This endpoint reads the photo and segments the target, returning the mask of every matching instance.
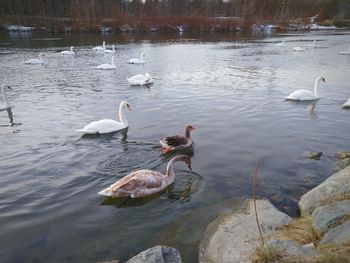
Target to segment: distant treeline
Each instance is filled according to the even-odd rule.
[[[319,14],[319,19],[334,19],[339,20],[350,19],[350,0],[147,0],[143,1],[138,0],[17,0],[0,0],[0,23],[33,23],[39,25],[55,26],[59,24],[63,26],[82,27],[91,28],[103,25],[117,27],[127,24],[133,26],[157,26],[161,24],[186,22],[191,23],[206,23],[206,18],[215,17],[238,17],[245,21],[255,22],[270,21],[289,21],[293,19],[307,17]]]

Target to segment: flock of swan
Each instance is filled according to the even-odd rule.
[[[96,66],[95,69],[102,70],[112,70],[116,69],[115,58],[116,58],[115,54],[116,52],[114,44],[112,45],[112,49],[107,49],[105,41],[104,40],[102,46],[97,46],[91,49],[96,52],[102,52],[108,54],[112,54],[111,60],[110,64],[106,63]],[[151,85],[154,81],[149,72],[144,74],[138,74],[129,78],[126,78],[130,85],[133,86]],[[23,62],[24,64],[35,65],[40,65],[45,64],[45,59],[44,61],[45,53],[40,52],[37,58],[30,59]],[[128,60],[128,64],[144,64],[148,61],[145,60],[145,54],[141,52],[140,58],[132,58]],[[61,55],[66,56],[75,56],[74,46],[70,46],[70,50],[65,50],[60,52]]]
[[[168,163],[165,175],[153,170],[141,170],[135,171],[125,176],[121,179],[99,192],[98,194],[111,197],[116,197],[139,198],[151,195],[162,191],[174,182],[174,172],[173,167],[175,163],[181,161],[188,165],[191,171],[191,160],[189,156],[183,155],[179,155],[172,158]],[[111,133],[127,129],[129,125],[124,110],[127,109],[131,111],[131,105],[126,101],[122,101],[119,106],[119,121],[108,119],[104,119],[92,122],[77,131],[83,134],[102,134]],[[191,133],[195,128],[189,124],[185,130],[185,136],[178,135],[166,137],[160,140],[162,154],[167,154],[174,151],[185,150],[191,148],[193,144]],[[320,99],[318,95],[318,88],[321,82],[326,82],[325,77],[318,77],[315,81],[313,91],[303,89],[294,91],[285,98],[286,100],[303,101],[311,101]],[[109,53],[113,54],[111,64],[103,64],[96,67],[96,69],[115,69],[115,49],[113,45],[111,50],[107,50],[104,41],[102,46],[94,47],[92,51]],[[137,75],[127,79],[131,85],[145,85],[153,83],[151,76],[147,73]],[[11,87],[2,87],[2,92],[4,104],[0,106],[0,110],[10,109],[11,105],[6,94],[6,89]],[[45,55],[41,52],[38,58],[28,60],[23,63],[27,64],[43,64]],[[140,58],[129,59],[128,63],[133,64],[142,64],[146,63],[145,56],[142,52]],[[292,50],[301,51],[300,48],[304,49],[308,47],[316,48],[316,39],[313,43],[302,47],[296,47]],[[70,50],[62,51],[61,55],[74,55],[74,47],[71,47]],[[343,104],[343,108],[350,108],[350,99]],[[341,54],[350,54],[350,47],[347,51],[341,52]],[[285,42],[275,44],[282,47]]]

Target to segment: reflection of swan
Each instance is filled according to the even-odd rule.
[[[75,52],[73,50],[74,47],[72,45],[70,48],[70,51],[67,50],[63,51],[60,52],[61,55],[75,55]]]
[[[99,192],[98,194],[106,196],[113,196],[120,197],[127,196],[133,198],[138,198],[148,196],[162,191],[174,182],[175,176],[173,168],[174,163],[180,161],[185,162],[191,170],[191,161],[190,157],[184,155],[180,155],[171,159],[168,164],[166,174],[164,175],[156,171],[148,170],[139,170],[131,173],[127,175],[110,186]]]
[[[115,47],[113,43],[112,48],[112,50],[106,49],[103,51],[106,53],[115,53]]]
[[[298,46],[293,48],[293,51],[302,52],[306,51],[306,45],[301,46],[303,47]]]
[[[24,62],[24,64],[43,64],[46,62],[43,59],[44,55],[45,56],[41,51],[39,54],[39,58],[30,59]]]
[[[326,82],[326,81],[323,77],[319,77],[315,80],[314,87],[314,92],[312,92],[308,90],[299,90],[295,91],[292,93],[287,97],[285,98],[288,100],[307,101],[313,100],[317,100],[319,99],[318,94],[317,92],[320,81]]]
[[[162,145],[162,149],[161,150],[163,154],[165,154],[171,151],[178,150],[184,150],[190,148],[192,145],[192,140],[190,132],[195,129],[193,126],[189,125],[185,128],[185,135],[183,136],[178,135],[166,137],[160,140],[160,144]]]
[[[350,97],[342,106],[343,109],[349,109],[350,107]]]
[[[281,42],[276,44],[275,46],[278,47],[284,47],[285,45],[285,40],[284,40]]]
[[[87,125],[82,129],[76,131],[86,134],[101,134],[115,132],[121,130],[122,130],[128,127],[128,123],[123,109],[127,107],[130,111],[132,109],[127,101],[123,101],[120,103],[119,110],[119,118],[120,122],[114,120],[108,119],[103,119],[98,121],[94,121]]]
[[[345,55],[350,55],[350,45],[346,51],[342,51],[338,54]]]
[[[128,78],[127,79],[130,85],[136,86],[139,85],[148,85],[153,83],[153,79],[148,72],[143,75],[144,74],[138,74],[132,77]]]
[[[12,89],[9,87],[11,86],[6,86],[8,87],[2,87],[2,92],[4,104],[0,105],[0,110],[5,110],[11,108],[11,106],[8,100],[7,94],[6,92],[6,88]]]
[[[115,61],[114,62],[115,58],[115,54],[114,56],[113,54],[111,64],[102,64],[94,68],[97,68],[95,69],[107,70],[111,70],[116,68]]]
[[[103,41],[103,46],[102,47],[100,46],[94,47],[93,50],[96,51],[105,51],[106,47],[105,49],[105,41]]]
[[[316,43],[316,39],[315,39],[312,44],[306,44],[305,47],[312,48],[316,48],[317,47]]]
[[[142,64],[146,63],[145,58],[145,54],[143,53],[141,53],[140,58],[133,58],[128,61],[129,64]]]

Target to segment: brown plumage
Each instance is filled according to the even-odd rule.
[[[171,151],[188,149],[192,144],[192,140],[190,132],[195,129],[193,126],[189,125],[185,128],[185,136],[176,135],[163,138],[160,142],[162,146],[161,151],[164,155],[165,154]]]

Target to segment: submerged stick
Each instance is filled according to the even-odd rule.
[[[261,240],[262,244],[263,247],[264,245],[264,241],[258,217],[257,209],[256,204],[256,182],[258,166],[258,162],[257,160],[255,170],[253,176],[253,199],[255,214],[257,224],[260,235]]]

